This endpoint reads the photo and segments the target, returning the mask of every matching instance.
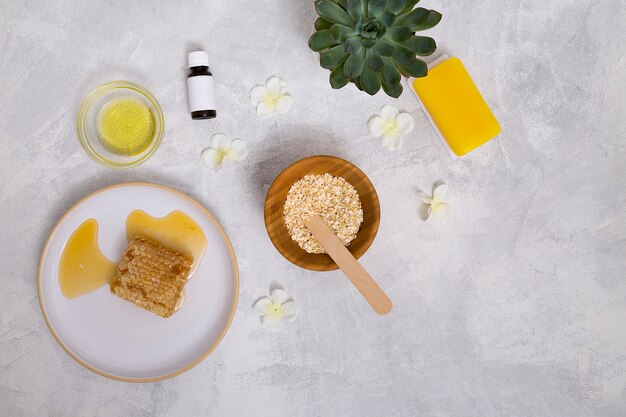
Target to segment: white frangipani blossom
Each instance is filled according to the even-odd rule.
[[[292,104],[292,98],[287,92],[287,85],[286,81],[276,76],[272,76],[266,81],[265,85],[255,85],[251,91],[250,98],[252,103],[256,108],[257,116],[262,118],[267,117],[275,113],[285,114],[290,108]]]
[[[389,105],[384,105],[380,110],[378,114],[372,117],[368,122],[369,131],[372,135],[381,139],[383,147],[388,150],[394,151],[402,148],[404,141],[403,136],[411,132],[414,127],[414,121],[412,116],[408,113],[399,111],[395,106]]]
[[[220,169],[226,161],[242,161],[247,157],[248,153],[247,146],[243,140],[236,138],[231,140],[229,137],[221,133],[217,133],[212,136],[209,143],[209,147],[202,151],[201,158],[205,165],[216,170]]]
[[[428,208],[426,219],[427,220],[432,217],[447,218],[449,214],[450,207],[449,206],[449,199],[451,195],[451,191],[447,184],[441,183],[434,188],[432,197],[423,192],[419,192],[418,195],[422,201]]]
[[[285,290],[277,288],[272,290],[269,296],[259,299],[253,306],[254,311],[262,318],[263,327],[267,330],[274,332],[282,330],[284,323],[294,321],[297,315],[297,311],[295,301],[291,300]]]

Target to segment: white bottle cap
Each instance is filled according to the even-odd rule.
[[[188,58],[189,69],[190,68],[200,66],[209,66],[209,62],[208,55],[205,51],[196,51],[189,53]]]

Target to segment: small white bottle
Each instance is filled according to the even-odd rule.
[[[195,51],[188,54],[189,73],[187,80],[189,106],[192,119],[211,119],[216,117],[216,109],[214,87],[214,78],[209,70],[208,59],[208,54],[204,51]]]

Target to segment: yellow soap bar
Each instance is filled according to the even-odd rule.
[[[470,152],[499,134],[501,127],[480,93],[461,61],[457,58],[451,58],[431,69],[426,77],[415,79],[412,85],[415,92],[454,154],[461,156]]]

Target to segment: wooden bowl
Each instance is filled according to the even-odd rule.
[[[337,157],[320,155],[306,158],[292,164],[279,174],[270,187],[266,198],[264,210],[265,223],[268,234],[276,249],[289,261],[303,268],[315,271],[331,271],[339,268],[327,254],[310,254],[301,249],[296,242],[292,240],[283,220],[283,209],[287,194],[291,186],[306,175],[328,173],[334,176],[342,177],[355,188],[359,195],[363,211],[364,219],[355,239],[347,247],[356,259],[363,255],[371,245],[379,228],[380,218],[380,207],[377,194],[372,184],[365,174],[354,165],[349,162]]]

